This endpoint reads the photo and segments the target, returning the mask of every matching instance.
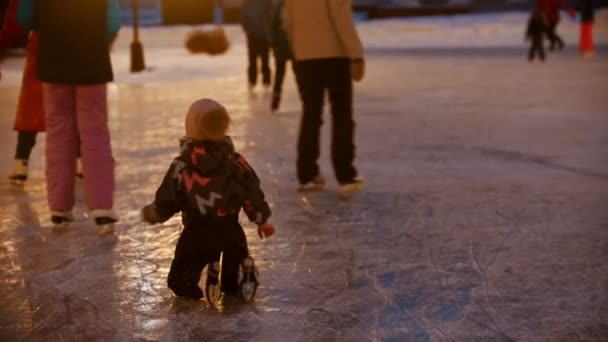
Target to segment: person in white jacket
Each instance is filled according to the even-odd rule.
[[[284,26],[296,63],[296,77],[301,89],[303,108],[298,142],[297,173],[301,191],[319,190],[323,188],[325,181],[321,175],[318,164],[323,105],[325,90],[328,91],[331,108],[332,124],[331,157],[335,174],[342,193],[362,188],[363,178],[359,176],[353,164],[355,155],[353,109],[352,111],[353,93],[352,80],[359,81],[364,77],[364,63],[363,48],[354,25],[351,0],[285,0],[283,11]]]

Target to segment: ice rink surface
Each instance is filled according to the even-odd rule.
[[[365,22],[358,26],[367,49],[367,78],[355,88],[357,167],[367,181],[365,191],[348,196],[339,196],[329,160],[330,117],[326,112],[323,133],[322,170],[330,181],[325,192],[305,194],[296,193],[295,148],[300,110],[292,73],[287,75],[282,111],[273,115],[269,110],[270,95],[259,88],[253,97],[246,91],[244,38],[238,26],[226,27],[233,47],[222,57],[190,56],[181,45],[189,27],[145,28],[141,34],[149,70],[140,75],[128,73],[131,31],[124,27],[112,53],[117,81],[109,86],[110,121],[117,176],[115,208],[121,218],[114,236],[99,238],[83,204],[82,187],[78,187],[76,222],[67,231],[51,231],[44,179],[44,134],[39,139],[31,160],[30,179],[22,191],[11,187],[5,179],[12,165],[15,136],[12,127],[23,59],[16,57],[3,62],[0,89],[1,130],[0,199],[0,341],[532,341],[607,341],[608,335],[608,60],[606,12],[600,13],[597,28],[598,51],[595,59],[580,59],[576,52],[576,22],[564,22],[562,29],[568,47],[562,52],[550,54],[546,63],[527,63],[522,27],[527,15],[519,13],[451,18]],[[139,209],[150,201],[177,150],[185,113],[192,100],[207,96],[226,104],[233,118],[231,134],[239,151],[247,157],[262,180],[279,234],[269,240],[258,240],[254,226],[243,220],[252,253],[260,270],[261,285],[256,302],[247,305],[229,297],[216,309],[201,302],[176,298],[166,286],[166,278],[181,225],[178,215],[163,225],[147,226],[139,220]]]

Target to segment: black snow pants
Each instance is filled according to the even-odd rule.
[[[178,241],[168,277],[168,287],[178,296],[200,298],[204,295],[198,285],[202,269],[208,264],[219,260],[220,252],[223,252],[222,283],[222,292],[229,294],[237,294],[239,289],[238,280],[239,267],[244,258],[248,256],[248,250],[246,238],[243,230],[238,221],[238,216],[227,220],[219,219],[211,224],[189,225],[183,229]]]

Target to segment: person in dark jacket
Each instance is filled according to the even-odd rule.
[[[580,0],[581,23],[580,28],[579,53],[584,57],[593,57],[595,52],[594,49],[593,34],[594,12],[593,0]]]
[[[273,50],[275,62],[275,74],[271,104],[271,110],[274,112],[278,110],[281,101],[282,87],[288,61],[292,61],[292,66],[295,75],[295,65],[293,62],[293,56],[289,44],[286,33],[283,28],[282,15],[282,11],[284,4],[284,0],[278,0],[278,1],[275,7],[270,34],[270,44]]]
[[[250,91],[257,85],[258,65],[258,58],[261,62],[262,82],[265,88],[269,88],[271,84],[271,71],[269,65],[269,54],[270,50],[269,41],[269,32],[271,20],[273,12],[273,5],[272,0],[245,0],[241,8],[241,24],[246,34],[248,55],[248,78]]]
[[[118,0],[20,0],[18,7],[17,16],[24,29],[33,29],[38,32],[37,73],[39,80],[43,82],[43,97],[47,129],[46,152],[46,169],[48,200],[53,224],[61,226],[73,220],[72,211],[75,200],[76,159],[80,148],[83,167],[86,202],[92,216],[99,227],[99,234],[111,233],[117,218],[113,210],[114,172],[107,118],[107,83],[113,81],[113,75],[109,52],[110,42],[120,28],[120,12]]]
[[[528,22],[526,34],[526,39],[531,41],[531,46],[529,50],[528,57],[529,61],[534,61],[537,52],[541,61],[545,61],[545,53],[543,44],[544,40],[544,36],[546,32],[546,27],[542,15],[539,11],[534,11],[531,16]]]
[[[232,143],[226,132],[230,121],[226,108],[211,99],[202,99],[193,103],[186,117],[186,137],[182,139],[180,155],[174,159],[156,193],[154,202],[144,207],[142,211],[143,221],[152,224],[164,222],[178,212],[182,213],[183,230],[178,240],[168,279],[168,285],[176,295],[194,298],[204,297],[211,303],[215,302],[214,293],[240,294],[243,284],[239,277],[239,267],[245,274],[249,268],[250,281],[254,282],[253,296],[257,282],[252,259],[249,254],[245,234],[239,222],[238,215],[241,207],[252,223],[258,224],[258,234],[262,238],[274,235],[275,228],[267,221],[271,214],[257,175],[245,158],[235,151]],[[218,279],[220,254],[223,260],[220,279]],[[219,281],[221,289],[213,288]]]

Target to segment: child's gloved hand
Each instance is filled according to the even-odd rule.
[[[272,236],[275,232],[275,226],[269,223],[263,223],[265,224],[258,225],[258,234],[261,239],[263,239]]]
[[[358,82],[362,80],[364,76],[365,72],[365,64],[364,59],[360,58],[362,59],[355,59],[351,60],[351,66],[350,64],[351,73],[351,77],[353,81]]]
[[[153,224],[161,222],[161,219],[159,215],[155,205],[153,203],[147,205],[142,209],[141,213],[141,217],[143,221],[149,224]]]

